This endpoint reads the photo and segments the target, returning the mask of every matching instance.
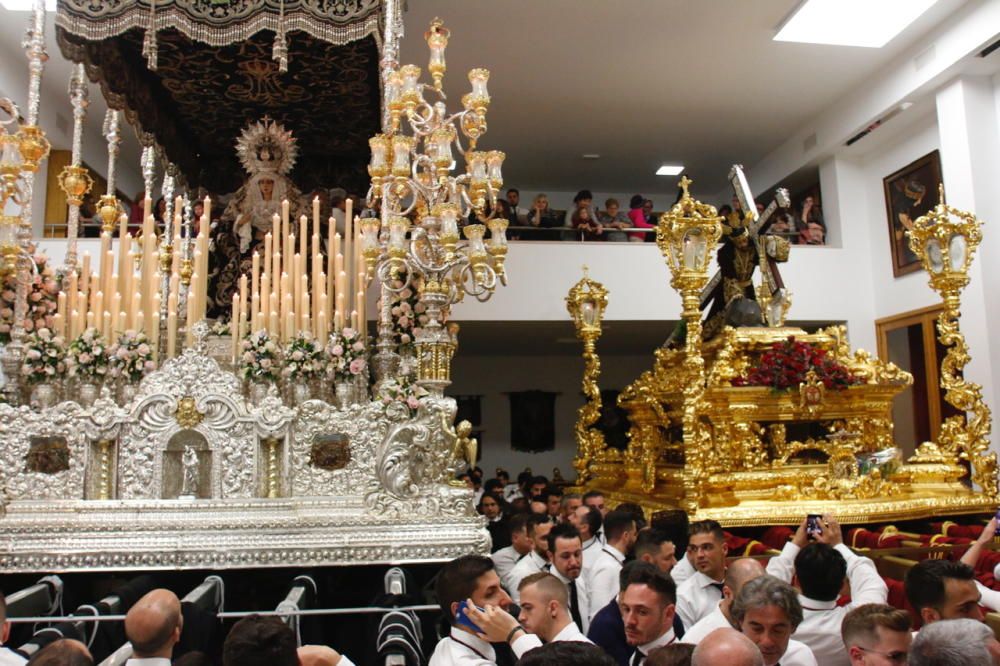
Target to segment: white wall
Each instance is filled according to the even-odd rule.
[[[453,383],[446,393],[450,395],[481,394],[483,439],[481,467],[491,477],[496,466],[502,466],[514,476],[527,466],[534,472],[552,478],[552,467],[559,467],[564,478],[571,479],[576,475],[571,463],[576,451],[573,429],[577,410],[583,403],[580,386],[584,363],[580,356],[463,356],[460,349],[453,365]],[[555,450],[532,454],[512,451],[510,447],[510,404],[506,393],[533,389],[560,393],[555,400]],[[602,374],[600,384],[603,389],[621,389],[651,367],[652,356],[606,356],[602,358]],[[516,355],[516,345],[512,340],[509,352]]]

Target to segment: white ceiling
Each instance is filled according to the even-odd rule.
[[[509,185],[538,190],[574,191],[583,188],[614,192],[671,192],[676,178],[653,175],[661,163],[683,163],[699,191],[718,192],[732,163],[754,164],[831,103],[857,87],[966,1],[942,0],[882,49],[870,49],[772,42],[776,29],[797,5],[799,0],[621,0],[614,2],[571,0],[409,0],[401,60],[426,67],[427,49],[422,36],[431,19],[439,15],[453,32],[447,52],[449,71],[444,87],[457,100],[470,87],[464,73],[478,65],[491,70],[489,132],[481,145],[506,151],[505,179]],[[583,160],[584,153],[599,153],[599,161]]]
[[[426,66],[427,50],[422,35],[431,19],[439,15],[452,31],[445,88],[452,93],[454,106],[469,86],[464,73],[479,65],[491,70],[490,130],[481,145],[506,151],[506,183],[534,190],[573,191],[586,187],[602,192],[672,192],[676,178],[652,175],[660,163],[681,162],[701,193],[722,190],[729,165],[736,162],[751,166],[835,100],[861,84],[967,0],[942,0],[882,50],[772,42],[771,37],[799,0],[490,0],[408,0],[401,60]],[[51,12],[47,21],[49,56],[43,86],[44,104],[60,103],[60,115],[72,118],[65,90],[71,69],[54,45]],[[0,9],[0,52],[8,66],[26,66],[20,44],[30,14]],[[97,136],[106,106],[92,83],[87,134]],[[138,147],[131,130],[126,130],[121,165],[138,176]],[[68,148],[68,137],[46,126],[56,148]],[[2,91],[22,102],[25,91]],[[583,160],[583,153],[600,153],[600,160]]]

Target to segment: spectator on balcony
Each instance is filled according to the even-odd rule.
[[[795,230],[793,221],[791,220],[791,216],[788,212],[780,211],[775,214],[774,220],[767,228],[766,233],[779,236],[786,239],[792,244],[798,244],[798,235]]]
[[[507,218],[509,222],[510,226],[525,226],[529,213],[527,209],[520,207],[520,194],[518,188],[509,188],[506,192],[506,201],[509,207]]]
[[[547,194],[541,193],[534,197],[531,209],[527,212],[526,225],[542,229],[549,229],[560,227],[562,222],[558,214],[549,207]],[[529,231],[521,236],[526,240],[559,240],[559,232],[540,231]]]
[[[826,227],[820,207],[812,196],[807,196],[803,202],[802,207],[796,218],[796,227],[799,232],[801,244],[821,245],[825,243]]]
[[[571,219],[573,228],[577,230],[582,236],[582,240],[587,241],[604,241],[603,235],[604,229],[600,222],[595,219],[591,210],[589,207],[578,207],[572,214]]]
[[[590,190],[580,190],[574,197],[573,201],[574,207],[566,212],[563,223],[563,227],[576,228],[577,226],[574,222],[574,218],[581,218],[582,214],[581,211],[586,210],[586,219],[592,224],[597,224],[597,219],[596,212],[593,206],[593,195]],[[577,238],[577,234],[567,234],[563,239],[573,239]]]
[[[651,213],[652,202],[643,198],[641,194],[637,194],[632,196],[629,203],[630,209],[627,215],[629,220],[629,225],[634,228],[649,228],[655,225],[648,220]],[[647,233],[642,232],[629,232],[628,236],[631,242],[642,242],[646,240]],[[648,215],[645,209],[647,201],[649,204],[650,212]]]
[[[598,213],[598,222],[605,228],[605,233],[604,240],[611,242],[624,242],[628,241],[628,237],[623,230],[631,225],[630,217],[620,210],[620,205],[617,199],[610,198],[605,201],[606,210]]]

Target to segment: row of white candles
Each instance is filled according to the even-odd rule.
[[[353,217],[350,199],[347,203],[344,243],[331,216],[325,262],[320,245],[319,200],[313,200],[311,244],[309,218],[300,217],[297,236],[292,230],[287,200],[282,204],[282,216],[274,215],[274,233],[265,235],[263,255],[254,251],[251,274],[241,276],[233,301],[231,327],[235,357],[241,337],[265,328],[274,339],[286,343],[303,331],[325,342],[330,332],[349,326],[366,336],[366,274],[360,242],[360,226]],[[102,233],[98,273],[91,272],[91,254],[82,254],[80,274],[70,271],[57,298],[58,307],[53,319],[54,333],[72,339],[88,328],[96,328],[108,342],[124,331],[144,331],[156,356],[176,356],[183,257],[181,245],[181,201],[177,202],[173,228],[172,259],[167,293],[165,349],[160,345],[161,279],[158,242],[151,212],[151,199],[145,198],[142,236],[135,240],[127,231],[127,217],[121,216],[117,264],[109,232]],[[208,286],[208,223],[212,201],[207,197],[192,256],[192,273],[187,293],[187,345],[193,342],[192,324],[205,318]],[[136,270],[133,242],[139,243],[140,268]],[[352,290],[351,278],[355,278],[356,291]]]
[[[141,237],[134,240],[127,230],[127,215],[121,215],[117,265],[110,232],[102,232],[100,239],[100,253],[97,273],[93,273],[90,253],[82,254],[79,276],[75,270],[65,276],[62,290],[57,295],[57,310],[53,318],[53,329],[56,334],[72,340],[89,328],[94,328],[110,343],[118,334],[127,331],[142,331],[148,336],[154,355],[158,356],[161,302],[157,239],[151,209],[151,200],[147,198],[143,201],[144,217]],[[132,247],[135,240],[139,245],[142,266],[136,271]],[[180,224],[178,218],[174,223],[179,234]]]
[[[297,235],[289,217],[289,201],[282,201],[282,216],[274,215],[272,230],[265,235],[262,253],[256,250],[253,255],[250,276],[242,275],[232,303],[231,328],[233,335],[233,359],[238,358],[240,338],[265,329],[274,340],[287,343],[303,332],[325,344],[331,330],[339,332],[346,326],[353,327],[365,339],[367,332],[366,314],[367,280],[360,239],[360,224],[354,219],[351,199],[346,202],[344,239],[337,230],[334,218],[329,217],[326,262],[321,247],[319,199],[312,201],[312,225],[305,214],[299,218]]]

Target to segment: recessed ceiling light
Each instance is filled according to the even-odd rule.
[[[684,165],[663,165],[656,170],[656,175],[663,176],[675,176],[681,174],[684,170]]]
[[[938,0],[805,0],[780,28],[773,40],[782,41],[877,48],[882,47],[902,31]]]
[[[583,154],[582,157],[583,159],[594,160],[599,159],[601,154],[597,154],[591,153],[589,154]]]
[[[31,11],[33,4],[33,0],[0,0],[0,4],[9,11]],[[57,8],[57,4],[56,0],[45,0],[45,7],[46,11],[55,11]]]

